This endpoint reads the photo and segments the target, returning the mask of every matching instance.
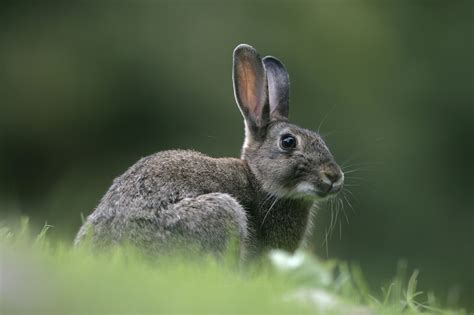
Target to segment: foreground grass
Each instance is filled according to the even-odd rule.
[[[272,252],[268,259],[257,265],[241,267],[231,258],[218,261],[209,257],[162,257],[158,260],[149,260],[130,248],[118,248],[106,253],[94,254],[86,248],[75,249],[69,244],[48,241],[46,226],[36,237],[28,232],[27,220],[23,220],[20,228],[15,232],[4,226],[0,229],[0,314],[134,314],[157,313],[238,313],[259,314],[276,313],[299,314],[396,314],[400,313],[415,314],[423,312],[461,314],[460,310],[450,311],[439,308],[431,295],[427,297],[416,290],[416,271],[406,280],[406,266],[400,263],[398,274],[390,285],[381,292],[371,293],[359,268],[344,263],[332,261],[324,263],[307,254],[301,253],[291,256],[282,252]]]

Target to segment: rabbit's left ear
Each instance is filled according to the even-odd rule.
[[[271,56],[266,56],[263,60],[267,76],[268,93],[270,108],[270,116],[272,120],[287,120],[289,113],[289,75],[283,64],[276,58]]]

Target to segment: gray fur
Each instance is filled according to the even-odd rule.
[[[266,56],[263,60],[267,75],[268,85],[268,95],[270,107],[270,115],[278,119],[286,119],[289,114],[289,76],[284,66],[277,58],[270,56]]]
[[[278,83],[279,88],[285,90],[282,95],[288,95],[288,82],[286,71],[282,65],[267,72],[264,64],[256,51],[248,45],[239,45],[234,52],[234,84],[236,100],[245,119],[246,136],[240,159],[230,158],[212,158],[194,151],[177,150],[160,152],[141,159],[115,180],[93,213],[89,216],[76,237],[76,244],[81,243],[89,232],[93,245],[99,247],[128,242],[151,253],[158,254],[177,247],[219,253],[225,252],[230,240],[234,238],[239,242],[241,257],[258,255],[269,249],[277,248],[292,251],[296,250],[307,234],[317,201],[339,189],[343,181],[343,174],[323,141],[318,134],[287,122],[288,104],[270,104],[267,86],[267,76],[279,75],[280,79],[268,78],[269,82]],[[281,148],[281,136],[291,134],[297,139],[296,147],[289,152]],[[270,113],[270,108],[281,108],[276,116]],[[279,98],[272,98],[273,102]]]

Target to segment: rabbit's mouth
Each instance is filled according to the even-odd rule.
[[[329,185],[331,186],[324,185],[318,186],[311,183],[307,181],[304,181],[297,184],[294,189],[291,190],[289,195],[294,198],[302,198],[323,199],[339,192],[342,186],[343,185]]]
[[[325,193],[319,189],[313,184],[309,182],[305,181],[299,183],[291,190],[289,195],[293,198],[305,198],[318,199],[323,198],[328,194],[326,193]]]

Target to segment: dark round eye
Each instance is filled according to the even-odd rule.
[[[281,136],[280,141],[280,146],[282,149],[287,151],[295,148],[297,143],[297,141],[295,137],[293,135],[289,134],[285,134]]]

